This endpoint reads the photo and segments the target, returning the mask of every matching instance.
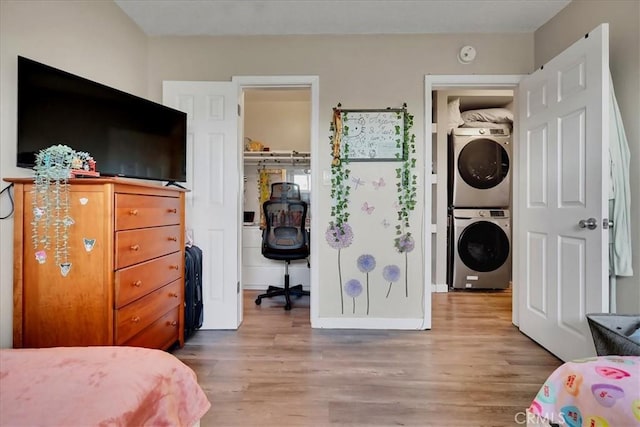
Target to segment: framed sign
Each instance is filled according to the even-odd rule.
[[[334,109],[334,156],[351,161],[399,161],[404,160],[405,134],[404,126],[406,109],[382,109],[358,110]]]

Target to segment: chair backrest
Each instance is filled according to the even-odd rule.
[[[301,200],[301,195],[299,185],[295,183],[287,182],[280,182],[271,184],[271,191],[270,200]]]
[[[263,230],[262,253],[266,258],[281,260],[293,260],[306,258],[309,254],[309,245],[307,232],[305,226],[307,211],[308,207],[305,201],[298,200],[269,200],[263,203],[263,209],[267,227]]]

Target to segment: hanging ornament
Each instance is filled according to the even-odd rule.
[[[55,263],[60,266],[61,274],[66,277],[70,270],[68,243],[69,237],[69,229],[75,222],[70,215],[70,186],[68,182],[74,162],[77,163],[78,153],[66,145],[54,145],[39,152],[36,156],[34,171],[34,184],[32,190],[32,210],[33,214],[32,231],[32,240],[37,261],[42,265],[47,261],[46,250],[52,249]]]

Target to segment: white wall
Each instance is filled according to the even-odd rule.
[[[423,83],[425,74],[525,74],[533,69],[533,34],[474,34],[467,35],[319,36],[247,37],[163,37],[150,39],[149,53],[149,95],[157,100],[161,99],[161,80],[208,80],[229,81],[234,75],[318,75],[320,94],[319,170],[313,172],[320,175],[330,169],[329,125],[333,108],[340,102],[344,108],[373,108],[400,107],[405,101],[414,119],[413,132],[416,136],[418,165],[416,171],[419,176],[423,177],[424,123]],[[421,228],[422,204],[412,214],[412,234],[418,238],[415,250],[409,256],[409,299],[404,296],[404,289],[394,290],[388,301],[384,298],[388,284],[381,280],[380,273],[384,265],[391,263],[404,267],[404,259],[393,247],[396,216],[393,204],[396,199],[394,162],[351,163],[352,176],[361,178],[367,185],[354,191],[350,206],[356,236],[352,245],[341,251],[343,279],[357,277],[364,282],[364,276],[355,265],[359,254],[369,253],[376,257],[377,265],[372,283],[378,296],[372,304],[370,317],[397,318],[418,318],[422,317],[421,296],[424,280],[421,275],[425,243],[419,239],[424,234]],[[319,316],[323,318],[341,317],[338,274],[336,265],[337,251],[325,243],[324,234],[330,220],[330,186],[320,185],[319,191],[313,194],[313,202],[320,206],[319,217],[312,220],[320,224],[320,245],[319,264],[312,267],[320,272]],[[479,52],[476,61],[469,65],[459,64],[456,54],[464,44],[473,44]],[[345,317],[363,317],[363,301],[359,297],[355,316],[349,299],[345,304]],[[372,182],[382,177],[388,182],[384,190],[376,191]],[[365,201],[377,208],[368,216],[361,208]],[[422,201],[424,186],[420,179],[417,199]],[[387,228],[381,225],[385,218],[394,225]]]
[[[538,67],[569,46],[601,23],[609,23],[610,39],[610,68],[615,91],[628,141],[631,155],[630,170],[631,196],[631,218],[634,277],[618,277],[617,308],[619,313],[640,313],[640,224],[638,220],[640,216],[640,56],[640,1],[618,0],[598,1],[574,0],[557,15],[535,32],[535,63]]]
[[[106,1],[24,1],[2,0],[0,4],[0,177],[29,176],[29,171],[15,167],[16,155],[16,136],[17,56],[21,55],[140,96],[146,96],[147,84],[147,38],[129,18],[114,3]],[[0,221],[0,327],[0,347],[10,347],[12,343],[12,260],[13,219]],[[10,208],[7,198],[3,195],[0,213],[6,215]]]

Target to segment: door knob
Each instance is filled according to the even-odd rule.
[[[578,226],[581,228],[587,228],[591,230],[597,228],[597,220],[594,218],[589,218],[585,220],[583,219],[578,222]]]

